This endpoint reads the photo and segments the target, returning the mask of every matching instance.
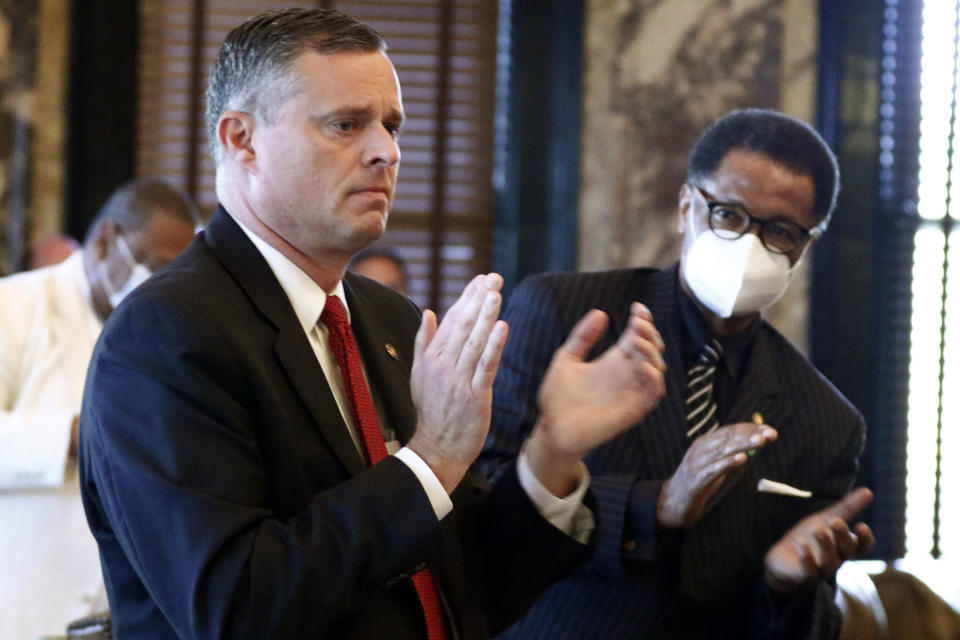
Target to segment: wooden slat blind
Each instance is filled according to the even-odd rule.
[[[493,219],[492,169],[496,51],[497,3],[484,0],[323,2],[322,6],[340,9],[375,27],[386,40],[401,83],[407,119],[400,137],[402,157],[396,196],[385,241],[408,261],[411,296],[417,303],[441,310],[449,306],[472,274],[489,269]],[[215,207],[214,167],[207,151],[202,112],[208,70],[227,32],[257,12],[290,6],[284,0],[142,0],[137,152],[137,174],[161,176],[193,194],[205,212]]]

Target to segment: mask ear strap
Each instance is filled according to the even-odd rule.
[[[694,222],[696,201],[697,197],[693,196],[686,212],[686,219],[687,233],[690,233],[692,238],[696,240],[697,234]],[[707,231],[710,231],[709,226]],[[695,191],[695,188],[691,188]]]
[[[132,270],[135,268],[138,262],[133,255],[127,243],[122,234],[116,234],[118,248],[122,256],[128,267]]]
[[[791,267],[791,271],[797,268],[802,262],[811,246],[813,245],[815,241],[822,233],[818,228],[814,228],[811,232],[811,238],[805,245],[800,255]]]

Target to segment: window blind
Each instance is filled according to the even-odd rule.
[[[493,219],[493,200],[491,183],[496,69],[497,3],[486,0],[383,0],[315,3],[319,6],[341,10],[371,25],[383,35],[400,79],[407,119],[400,136],[402,158],[397,190],[387,232],[382,241],[393,246],[408,263],[411,297],[419,304],[441,311],[450,305],[473,274],[489,269]],[[215,206],[214,167],[207,151],[202,112],[208,70],[227,32],[260,11],[286,8],[290,2],[281,0],[144,0],[141,4],[141,32],[137,137],[137,174],[162,176],[194,196],[208,214]]]
[[[875,418],[867,437],[874,438],[875,482],[874,530],[878,538],[878,555],[885,558],[903,557],[905,548],[906,458],[910,347],[911,272],[913,255],[913,236],[916,229],[921,51],[921,3],[916,0],[886,0],[883,15],[879,76],[879,103],[877,165],[878,210],[874,235],[877,245],[874,263],[877,272],[876,299],[878,340],[875,375],[877,388]]]

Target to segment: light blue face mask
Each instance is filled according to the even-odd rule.
[[[119,234],[116,237],[116,245],[122,258],[130,269],[130,274],[124,283],[115,289],[103,262],[99,263],[99,275],[111,306],[115,309],[123,299],[138,286],[144,282],[152,275],[152,271],[141,263],[137,262],[123,236]]]

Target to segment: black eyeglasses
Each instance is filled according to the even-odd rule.
[[[724,239],[734,240],[746,234],[755,223],[760,227],[759,237],[763,245],[772,252],[783,254],[789,254],[801,249],[812,238],[820,234],[819,228],[809,229],[789,220],[763,219],[755,217],[744,207],[740,204],[719,202],[713,199],[702,188],[691,184],[708,206],[708,226],[714,234]]]

